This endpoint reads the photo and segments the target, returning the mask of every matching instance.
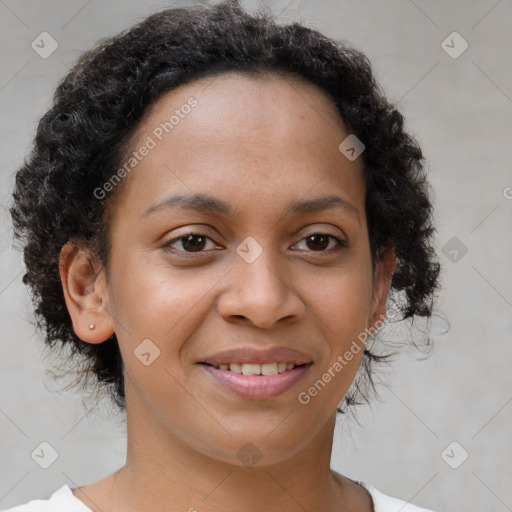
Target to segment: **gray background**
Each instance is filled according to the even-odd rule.
[[[367,481],[386,493],[438,511],[480,510],[501,512],[512,509],[511,379],[512,283],[510,264],[512,249],[512,187],[510,136],[512,113],[512,0],[451,1],[395,0],[384,2],[360,1],[284,1],[272,2],[272,9],[284,20],[300,20],[336,39],[346,39],[367,54],[384,89],[405,115],[408,128],[418,138],[428,160],[438,227],[437,243],[443,268],[439,312],[448,319],[450,330],[442,336],[446,322],[434,320],[435,349],[431,358],[421,361],[404,354],[387,373],[388,384],[380,387],[381,400],[359,411],[360,426],[353,420],[337,428],[332,464],[339,473]],[[49,0],[0,0],[0,149],[0,252],[0,368],[0,509],[36,498],[46,498],[63,484],[81,485],[98,480],[124,464],[124,418],[112,414],[107,400],[89,402],[85,410],[79,393],[55,391],[63,386],[44,372],[54,364],[53,358],[43,359],[41,336],[30,323],[31,304],[22,281],[22,257],[12,249],[12,234],[8,212],[14,172],[28,150],[38,120],[49,106],[54,87],[80,53],[101,37],[112,35],[166,4],[149,1]],[[59,459],[45,471],[29,455],[44,440],[57,449]],[[31,48],[31,43],[43,30],[52,34],[60,47],[45,60]],[[440,45],[455,30],[469,43],[469,48],[455,60]],[[470,456],[455,470],[450,465],[459,465],[466,451]],[[447,39],[455,52],[462,46]],[[453,450],[443,451],[454,441],[458,443]],[[252,9],[258,2],[243,2]]]

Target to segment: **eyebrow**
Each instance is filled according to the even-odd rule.
[[[173,195],[150,207],[143,213],[142,218],[146,217],[152,213],[160,210],[174,207],[178,207],[200,213],[212,213],[228,215],[233,215],[233,209],[229,204],[215,197],[204,194],[192,194],[188,195]],[[350,202],[336,195],[328,195],[310,199],[300,199],[290,204],[285,213],[286,214],[299,214],[312,213],[322,211],[336,207],[341,207],[346,209],[356,215],[359,222],[360,220],[357,208]]]

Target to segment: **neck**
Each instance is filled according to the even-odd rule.
[[[121,510],[125,512],[147,510],[172,510],[211,512],[222,510],[236,510],[240,512],[252,512],[262,510],[269,512],[316,510],[331,511],[349,509],[356,504],[359,510],[371,510],[367,494],[363,489],[330,469],[332,443],[335,421],[334,414],[307,446],[291,458],[269,465],[234,465],[209,457],[185,444],[167,429],[147,410],[142,411],[127,406],[128,446],[126,465],[117,472],[112,491],[112,503],[108,510]]]

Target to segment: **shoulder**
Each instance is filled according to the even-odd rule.
[[[73,495],[72,491],[67,484],[65,485],[53,493],[49,499],[40,499],[32,500],[27,503],[2,511],[3,512],[92,512],[86,505]]]
[[[361,481],[356,482],[364,487],[371,495],[374,505],[374,512],[433,512],[432,510],[421,508],[399,499],[388,496],[379,491],[371,485]]]

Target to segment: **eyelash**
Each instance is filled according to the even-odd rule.
[[[195,252],[194,251],[178,250],[171,247],[171,245],[190,236],[197,237],[202,237],[213,242],[213,240],[208,236],[198,232],[190,232],[178,237],[177,237],[167,242],[162,246],[164,250],[174,253],[181,253],[180,255],[186,254],[186,257],[196,257],[201,254],[208,251],[203,250]],[[299,243],[315,235],[321,235],[326,236],[336,241],[338,246],[327,250],[313,251],[315,250],[306,251],[319,255],[331,255],[349,247],[349,243],[345,240],[339,238],[333,235],[326,233],[316,232],[308,235],[300,240]]]

